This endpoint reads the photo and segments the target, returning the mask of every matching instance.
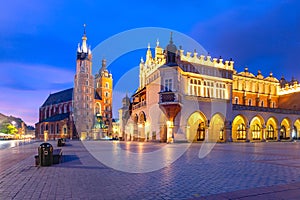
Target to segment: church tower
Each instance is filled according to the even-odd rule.
[[[106,61],[104,58],[102,61],[102,66],[99,72],[100,73],[96,75],[95,83],[96,81],[96,92],[98,93],[102,100],[101,111],[101,115],[103,122],[105,126],[105,130],[102,130],[107,133],[105,134],[109,137],[112,132],[112,103],[113,81],[112,74],[107,70],[106,65]]]
[[[85,25],[84,26],[84,33],[82,39],[82,45],[78,44],[76,64],[76,73],[74,79],[73,103],[74,115],[74,120],[76,129],[79,136],[82,140],[91,138],[93,122],[94,118],[93,112],[94,110],[93,100],[94,98],[94,78],[92,74],[92,55],[90,47],[88,47],[86,42],[87,40]]]

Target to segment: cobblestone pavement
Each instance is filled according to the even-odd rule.
[[[145,173],[127,173],[115,170],[104,165],[98,161],[88,152],[80,141],[69,141],[63,148],[63,163],[46,167],[35,167],[34,159],[39,143],[35,143],[8,149],[0,150],[0,199],[104,199],[234,199],[300,199],[300,143],[296,142],[292,143],[287,142],[277,143],[236,143],[216,144],[213,150],[204,159],[199,159],[198,155],[201,144],[192,144],[185,154],[172,164],[157,171]],[[136,152],[151,152],[167,144],[151,143],[130,143],[120,142],[124,149]],[[168,144],[176,148],[184,144]],[[111,141],[96,141],[100,145]]]

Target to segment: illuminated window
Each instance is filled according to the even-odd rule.
[[[204,122],[202,122],[198,124],[197,133],[197,141],[201,141],[205,140],[205,129]]]
[[[274,129],[272,125],[271,124],[267,127],[266,134],[266,139],[271,140],[275,139],[274,138]]]
[[[259,125],[257,124],[256,123],[253,127],[252,132],[252,139],[255,140],[259,140],[260,139],[261,129]]]
[[[224,128],[222,128],[219,133],[219,139],[222,140],[224,139]]]
[[[240,140],[245,140],[246,138],[246,129],[244,124],[242,123],[238,125],[237,132],[237,139]]]

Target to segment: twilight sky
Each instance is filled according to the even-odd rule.
[[[197,41],[214,57],[222,56],[225,60],[232,58],[235,62],[235,68],[239,73],[246,65],[252,73],[257,74],[257,70],[261,70],[265,77],[272,71],[275,77],[280,78],[283,74],[289,81],[293,76],[300,81],[300,65],[297,59],[300,53],[300,2],[296,0],[258,0],[254,1],[224,0],[207,1],[202,0],[186,1],[163,1],[159,0],[145,1],[129,1],[63,0],[44,1],[36,0],[15,0],[3,2],[0,8],[0,92],[0,113],[21,117],[28,125],[34,125],[38,120],[38,110],[50,93],[73,87],[73,81],[75,70],[76,49],[83,32],[83,23],[87,24],[88,43],[93,48],[103,41],[121,32],[135,28],[150,27],[158,27],[170,29],[183,33]],[[141,56],[145,56],[145,49],[126,54],[114,61],[108,59],[108,68],[113,74],[115,84],[123,74],[139,64]],[[162,48],[167,45],[166,35],[154,36],[160,38]],[[174,34],[174,41],[177,46],[182,45],[185,50],[193,51],[193,49],[185,49],[183,44],[176,40],[176,34]],[[94,72],[99,70],[99,63],[93,63]],[[151,45],[155,46],[155,40],[145,38]],[[114,114],[120,107],[114,106]],[[110,57],[104,53],[101,57]],[[131,39],[129,43],[135,41]],[[119,48],[115,46],[111,48]]]

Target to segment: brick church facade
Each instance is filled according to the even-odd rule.
[[[106,61],[102,59],[102,66],[99,71],[95,76],[92,73],[92,53],[86,42],[87,38],[85,30],[82,39],[82,45],[78,44],[76,63],[76,72],[74,78],[74,88],[68,89],[51,94],[48,97],[39,109],[39,121],[36,125],[36,138],[45,140],[51,140],[59,138],[79,138],[83,140],[88,139],[99,139],[112,134],[112,91],[113,81],[112,74],[106,69]]]

